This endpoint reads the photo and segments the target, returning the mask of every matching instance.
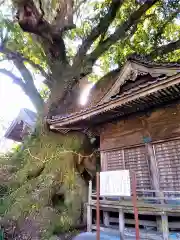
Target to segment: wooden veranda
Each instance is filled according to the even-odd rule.
[[[180,230],[180,219],[176,218],[180,215],[180,197],[180,191],[166,191],[144,190],[137,190],[137,204],[139,215],[139,227],[142,229],[150,229],[163,234],[163,240],[168,240],[169,232],[174,231]],[[119,197],[115,198],[109,197],[100,197],[101,222],[101,229],[104,231],[111,229],[113,231],[119,231],[123,235],[125,227],[134,227],[135,223],[134,218],[129,218],[127,214],[134,214],[133,206],[131,197]],[[87,206],[87,231],[96,230],[96,223],[94,218],[93,220],[93,211],[96,211],[96,207],[97,201],[96,191],[92,190],[92,183],[90,180],[89,185],[89,196]],[[172,221],[174,217],[175,221]]]

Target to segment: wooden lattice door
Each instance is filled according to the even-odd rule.
[[[166,190],[179,191],[180,187],[180,173],[179,175],[180,169],[180,140],[170,140],[172,141],[168,141],[154,144],[154,150],[158,169],[159,173],[159,178],[160,186],[161,190]]]
[[[140,189],[149,189],[151,188],[150,177],[150,172],[148,163],[147,159],[147,155],[145,146],[138,146],[140,147],[127,148],[129,149],[124,149],[124,156],[125,164],[125,168],[133,171],[136,173],[137,183],[137,188]]]
[[[109,151],[101,153],[101,167],[102,171],[109,171],[116,170],[127,169],[131,170],[135,172],[137,177],[137,187],[140,189],[149,189],[151,188],[149,167],[147,159],[145,146],[142,146],[138,147],[134,147],[116,150]]]

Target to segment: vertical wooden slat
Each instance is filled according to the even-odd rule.
[[[107,171],[124,169],[123,158],[122,150],[121,149],[119,150],[115,150],[104,152],[101,153],[101,167],[102,171]]]
[[[137,181],[137,188],[140,189],[150,189],[151,187],[150,180],[149,167],[147,161],[145,146],[142,146],[138,147],[134,147],[132,148],[124,149],[125,163],[126,169],[127,169],[131,170],[136,173]]]
[[[92,189],[92,181],[89,181],[89,186],[88,199],[87,214],[87,232],[91,232],[92,228],[92,212],[91,203]]]
[[[141,189],[149,189],[151,188],[150,179],[150,173],[149,166],[147,160],[145,146],[141,146],[139,147],[135,147],[124,149],[114,150],[105,152],[104,150],[101,154],[101,167],[102,171],[106,171],[119,170],[127,169],[135,171],[137,176],[138,188]]]
[[[124,170],[126,166],[125,165],[125,160],[124,149],[122,149],[122,160],[123,164],[123,168]]]
[[[100,158],[101,162],[101,171],[107,171],[107,161],[108,161],[107,157],[107,153],[106,152],[102,152],[100,153],[101,159]]]

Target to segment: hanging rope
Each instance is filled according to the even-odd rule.
[[[96,150],[94,151],[89,155],[83,155],[74,151],[70,150],[65,150],[60,152],[57,154],[71,153],[77,155],[79,159],[78,160],[79,165],[81,163],[81,159],[84,158],[90,158],[95,154]],[[40,160],[41,160],[41,159],[37,157],[32,155],[29,149],[30,148],[26,149],[23,151],[27,151],[30,156],[35,159]],[[42,161],[45,162],[47,161]]]

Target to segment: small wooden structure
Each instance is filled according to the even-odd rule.
[[[98,82],[92,89],[89,101],[86,106],[79,107],[77,86],[75,88],[74,101],[70,103],[68,96],[65,100],[65,108],[58,110],[49,121],[51,128],[60,131],[67,131],[74,130],[85,131],[92,136],[100,136],[100,141],[101,171],[128,169],[136,171],[137,181],[138,206],[140,214],[140,226],[147,227],[153,227],[162,231],[163,227],[164,239],[168,239],[168,231],[172,229],[180,229],[180,200],[180,102],[180,67],[177,63],[172,64],[156,63],[148,62],[137,57],[134,57],[129,59],[120,72],[114,71],[111,77],[104,79],[103,82]],[[100,205],[104,212],[104,217],[103,224],[107,226],[119,221],[112,212],[121,212],[120,219],[124,219],[125,225],[130,226],[134,225],[134,221],[131,215],[133,213],[131,201],[127,199],[122,199],[118,201],[114,199],[105,199],[101,201]],[[95,207],[95,196],[90,190],[89,205],[91,208]]]
[[[36,113],[28,109],[22,108],[24,109],[21,109],[18,115],[12,122],[6,131],[4,137],[12,140],[15,141],[21,142],[23,140],[23,136],[24,137],[32,132],[34,128],[36,123],[37,117]]]

